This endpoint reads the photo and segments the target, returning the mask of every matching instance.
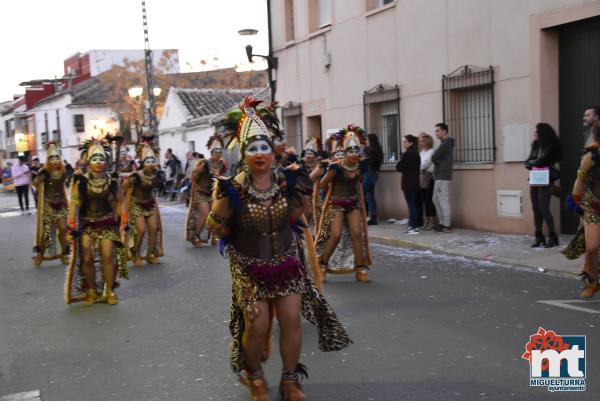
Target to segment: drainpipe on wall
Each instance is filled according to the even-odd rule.
[[[272,43],[272,29],[271,6],[271,1],[267,0],[268,27],[268,47],[269,45],[268,54],[268,73],[269,85],[271,89],[271,100],[272,104],[275,100],[276,90],[276,80],[273,79],[273,70],[277,68],[272,63],[273,58]]]

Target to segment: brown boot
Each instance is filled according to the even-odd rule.
[[[600,289],[600,283],[596,280],[588,280],[586,285],[585,287],[580,294],[580,298],[585,299],[589,299],[593,297],[595,293],[597,293]]]
[[[248,387],[250,391],[251,395],[251,401],[270,401],[268,386],[266,380],[262,377],[257,377],[253,378],[247,377],[242,380],[242,383]]]
[[[158,257],[153,254],[149,254],[146,256],[146,260],[148,264],[158,264],[160,263]]]
[[[280,396],[283,401],[306,401],[307,397],[303,391],[299,381],[295,380],[294,381],[282,379],[279,388]]]
[[[33,259],[33,265],[35,268],[39,268],[42,262],[42,256],[38,255],[36,255]]]
[[[370,282],[368,275],[367,269],[357,268],[356,275],[356,280],[360,282],[364,282],[365,283]]]

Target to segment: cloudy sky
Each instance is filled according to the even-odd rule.
[[[141,11],[141,0],[30,0],[26,1],[0,1],[0,14],[2,18],[0,25],[0,47],[2,54],[0,81],[0,101],[11,100],[13,94],[25,92],[18,84],[27,80],[59,77],[63,76],[63,60],[74,53],[95,49],[136,49],[144,47]],[[260,31],[252,40],[256,53],[265,54],[267,50],[267,27],[266,0],[146,0],[151,48],[179,48],[181,72],[208,69],[200,60],[206,60],[209,67],[228,67],[246,62],[244,46],[249,43],[248,38],[239,36],[237,31],[244,28],[253,28]]]

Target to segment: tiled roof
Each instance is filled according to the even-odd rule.
[[[99,78],[95,77],[91,78],[76,84],[74,84],[70,90],[62,90],[38,101],[35,105],[39,105],[57,98],[65,94],[72,94],[72,105],[91,105],[106,104],[106,89],[102,84]]]
[[[85,81],[84,81],[73,86],[72,90],[73,92],[72,105],[91,105],[106,104],[106,89],[98,77],[94,77]]]
[[[237,105],[245,96],[254,96],[261,100],[269,100],[270,96],[270,91],[266,88],[242,89],[195,89],[173,88],[179,99],[183,105],[190,119],[194,119],[206,116],[227,112]]]

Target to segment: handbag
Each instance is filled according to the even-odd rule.
[[[545,186],[550,184],[550,170],[548,167],[540,168],[534,167],[530,170],[529,181],[530,186]]]
[[[423,189],[428,189],[432,178],[432,173],[427,171],[423,171],[422,173],[421,171],[419,178],[420,188]]]

